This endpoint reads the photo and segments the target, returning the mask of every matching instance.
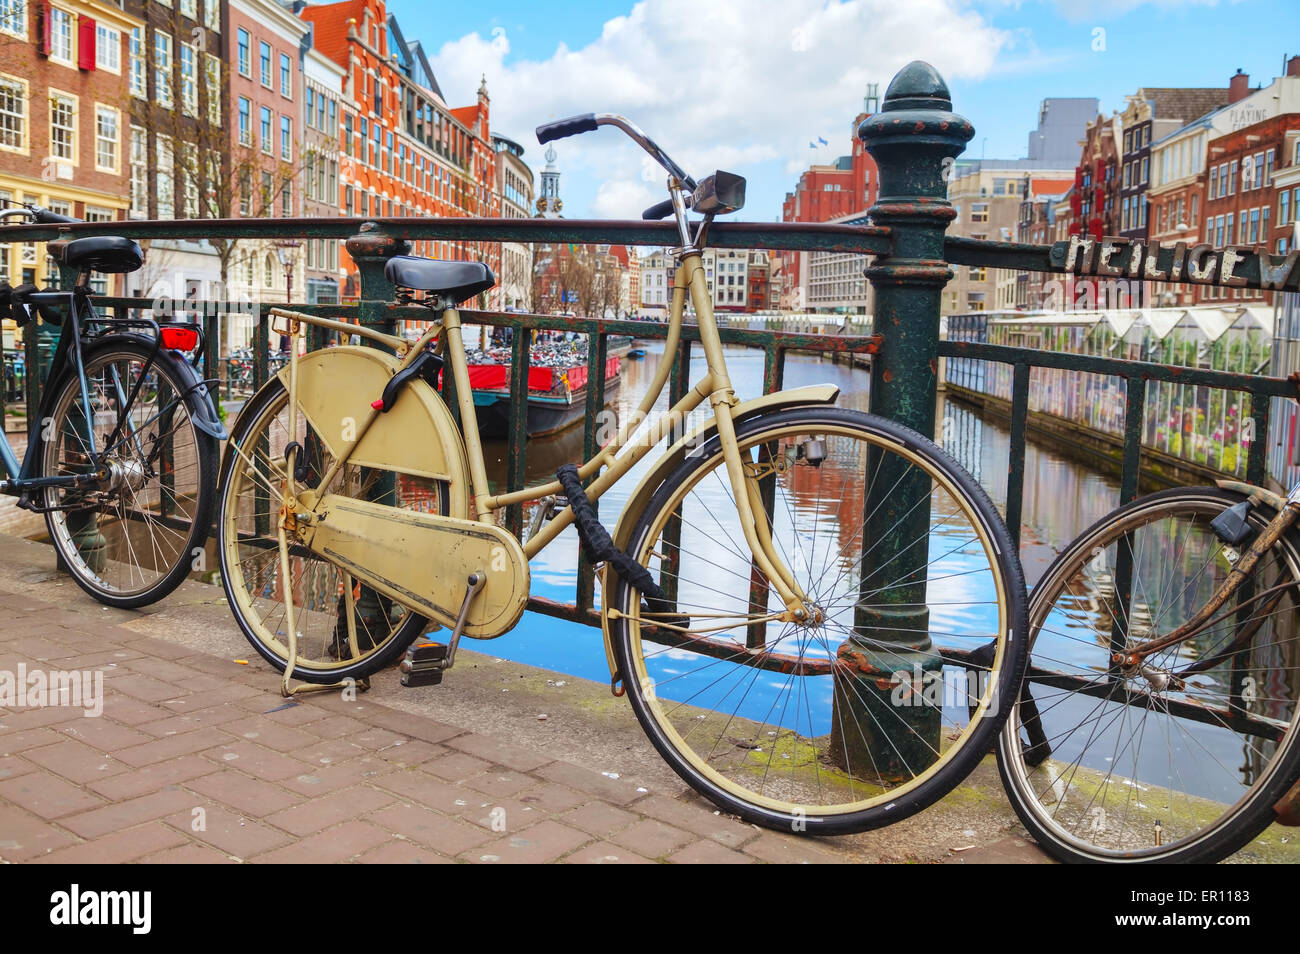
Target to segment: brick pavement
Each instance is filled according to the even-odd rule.
[[[30,596],[4,593],[0,631],[0,671],[16,672],[18,664],[49,669],[103,672],[103,713],[95,719],[72,707],[0,709],[0,860],[18,862],[247,862],[582,863],[848,861],[835,845],[762,830],[718,814],[696,797],[663,794],[497,738],[389,707],[374,693],[346,701],[337,693],[318,693],[286,706],[268,666],[247,666],[136,632]]]

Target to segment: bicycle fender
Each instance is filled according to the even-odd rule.
[[[1248,497],[1253,497],[1271,506],[1275,511],[1280,512],[1286,506],[1286,498],[1272,491],[1245,482],[1227,479],[1219,479],[1214,482],[1221,489],[1236,492]]]
[[[191,410],[191,419],[196,428],[219,441],[227,440],[228,434],[218,415],[206,383],[195,368],[177,354],[161,348],[155,360],[166,363],[178,380],[184,382],[189,393],[197,399],[195,405]],[[149,339],[142,339],[147,343]]]
[[[629,515],[639,510],[693,448],[700,447],[717,434],[716,424],[711,420],[674,443],[666,453],[659,458],[637,486],[620,515],[613,537],[614,545],[621,550],[626,551],[635,520]],[[732,409],[733,421],[737,426],[758,415],[772,413],[798,407],[833,405],[837,400],[841,390],[836,385],[824,384],[779,391],[740,403]],[[602,614],[606,656],[613,684],[619,681],[609,627]],[[608,593],[602,600],[603,605],[608,598]]]

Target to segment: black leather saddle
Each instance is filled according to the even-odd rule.
[[[436,260],[414,256],[395,256],[388,261],[385,271],[386,276],[394,285],[417,290],[433,292],[450,299],[458,304],[494,286],[495,278],[490,268],[481,262]]]
[[[144,260],[144,253],[135,241],[119,236],[96,236],[72,240],[64,247],[62,259],[64,264],[79,270],[90,270],[102,273],[126,273],[140,269]]]

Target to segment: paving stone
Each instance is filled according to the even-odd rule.
[[[184,811],[169,815],[166,820],[192,838],[209,844],[227,854],[246,859],[289,843],[294,840],[291,836],[224,807],[190,795],[189,799],[196,804]],[[203,808],[202,816],[196,816],[191,808]]]
[[[194,794],[172,787],[123,801],[118,802],[62,819],[59,824],[84,838],[94,838],[119,830],[174,814],[185,809],[187,826],[189,809],[199,804],[202,800]]]
[[[185,845],[155,853],[141,859],[142,863],[155,864],[233,864],[237,862],[226,853],[207,845],[192,842]]]
[[[461,859],[474,863],[518,863],[535,864],[555,861],[589,841],[591,837],[585,833],[550,820],[545,820],[518,833],[491,841],[459,854]]]
[[[135,726],[141,731],[156,737],[163,737],[178,734],[200,728],[222,726],[228,723],[247,717],[247,712],[234,704],[227,703],[219,705],[207,707],[194,712],[176,713],[168,709],[159,709],[160,718]]]
[[[698,799],[686,802],[659,795],[651,795],[635,803],[635,811],[696,834],[705,836],[726,846],[736,848],[757,837],[758,832],[751,826],[725,815],[717,814],[711,804]]]
[[[302,774],[307,767],[306,763],[252,742],[240,741],[219,746],[201,753],[218,765],[225,765],[261,779],[278,781]]]
[[[652,860],[641,856],[620,845],[602,841],[585,847],[563,858],[565,864],[653,864]]]
[[[281,848],[255,856],[251,860],[257,863],[296,864],[318,864],[343,862],[394,839],[389,833],[378,827],[363,821],[350,821],[313,835],[305,837]]]
[[[366,852],[355,860],[359,863],[394,864],[455,864],[454,860],[400,838],[394,838],[379,847]]]
[[[147,743],[115,751],[116,756],[131,765],[142,766],[207,750],[231,739],[230,735],[215,727],[205,727],[195,730],[161,738]]]
[[[302,797],[265,781],[248,776],[236,771],[224,770],[186,781],[184,787],[254,817],[261,817],[301,803]]]
[[[312,797],[390,774],[393,768],[392,764],[373,757],[364,757],[327,765],[306,765],[303,773],[281,781],[284,786],[301,794]]]
[[[0,798],[8,801],[45,819],[54,819],[105,804],[103,799],[47,771],[38,769],[0,782]]]
[[[127,766],[114,760],[110,756],[91,746],[75,740],[66,740],[52,745],[25,751],[25,758],[48,769],[73,782],[83,784],[108,778],[125,770]]]
[[[382,790],[363,785],[346,788],[315,798],[300,797],[294,805],[276,812],[264,819],[269,823],[297,835],[307,835],[351,819],[357,818],[397,802],[399,797]]]
[[[755,859],[727,848],[715,841],[708,839],[701,839],[694,842],[668,856],[666,860],[672,863],[691,864],[753,864]]]
[[[611,841],[630,849],[649,858],[659,858],[667,855],[693,840],[695,836],[654,819],[642,819],[610,837]]]
[[[364,818],[392,834],[398,835],[448,855],[456,855],[495,837],[493,832],[476,827],[459,820],[411,803],[399,803],[368,814]]]
[[[89,718],[59,726],[58,731],[63,735],[86,743],[104,751],[115,751],[150,742],[154,737],[137,729],[120,724],[108,718]]]
[[[70,835],[56,828],[47,821],[0,799],[0,859],[7,861],[22,861],[32,859],[74,843],[75,839]]]
[[[757,838],[745,845],[743,851],[769,863],[798,863],[803,864],[842,863],[845,859],[842,855],[822,846],[812,839],[797,838],[792,835],[780,835],[770,832],[764,832]]]
[[[602,838],[628,826],[637,820],[638,816],[603,801],[593,801],[582,805],[560,816],[558,820],[566,824]]]
[[[446,746],[495,764],[501,765],[521,772],[530,772],[553,761],[550,757],[531,750],[492,738],[472,733],[468,733],[447,740]]]
[[[133,767],[128,771],[105,779],[86,783],[89,788],[109,800],[124,800],[157,791],[163,788],[211,773],[213,769],[212,763],[196,755],[186,755],[140,767]]]
[[[554,761],[537,769],[532,773],[545,779],[589,793],[616,804],[625,805],[638,799],[643,794],[636,791],[636,787],[621,779],[613,779],[601,774],[567,762]]]
[[[521,803],[552,813],[564,812],[587,801],[589,796],[566,786],[551,782],[538,782],[531,780],[535,786],[519,793],[515,797]]]
[[[460,781],[477,775],[491,768],[491,763],[459,751],[453,751],[420,765],[420,769],[448,781]]]
[[[295,752],[320,741],[318,737],[297,728],[277,724],[261,717],[244,714],[232,721],[221,723],[225,730],[242,739],[248,740],[283,753]],[[232,711],[238,707],[231,706]]]
[[[116,864],[130,862],[152,853],[187,844],[187,838],[174,829],[160,822],[154,821],[55,851],[35,859],[41,863],[78,864]]]

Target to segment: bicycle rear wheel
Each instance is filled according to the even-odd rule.
[[[850,410],[806,407],[754,419],[737,427],[738,444],[776,550],[821,618],[803,625],[776,618],[787,607],[755,568],[737,516],[721,444],[717,438],[690,452],[637,511],[627,551],[652,573],[671,601],[660,608],[623,581],[605,595],[620,673],[635,712],[653,743],[681,777],[724,809],[756,823],[814,835],[852,832],[891,823],[930,805],[957,785],[989,751],[1018,685],[1025,661],[1025,593],[1016,551],[997,512],[974,480],[929,440],[890,422]]]
[[[286,593],[281,575],[277,527],[288,445],[293,439],[288,392],[278,377],[270,379],[242,411],[233,429],[223,466],[219,494],[218,537],[223,583],[230,605],[242,631],[260,655],[282,673],[288,664],[287,606],[292,605],[297,632],[294,677],[316,684],[368,676],[396,660],[432,623],[364,585],[333,564],[296,543],[290,547],[291,585]],[[445,483],[347,463],[324,492],[434,513],[448,513],[449,489]],[[296,434],[302,448],[298,459],[307,472],[298,486],[315,487],[335,460],[305,420]]]
[[[1300,602],[1293,585],[1300,577],[1300,534],[1291,531],[1263,556],[1254,575],[1196,636],[1150,656],[1147,668],[1129,675],[1112,662],[1112,654],[1170,632],[1197,611],[1220,586],[1249,541],[1230,548],[1212,530],[1209,522],[1246,497],[1213,487],[1180,488],[1143,497],[1109,514],[1068,546],[1034,587],[1030,607],[1032,650],[1026,687],[1033,704],[1018,702],[999,739],[998,762],[1008,795],[1024,824],[1047,851],[1060,860],[1084,862],[1212,862],[1227,856],[1257,837],[1273,819],[1272,807],[1300,773],[1296,723],[1300,688]],[[1300,861],[1300,846],[1278,834],[1252,849],[1267,860]],[[1248,521],[1256,533],[1275,515],[1265,504],[1253,505]]]
[[[77,584],[98,601],[125,609],[154,603],[175,589],[190,571],[203,569],[214,503],[218,450],[217,439],[194,426],[194,411],[205,398],[197,394],[152,347],[110,338],[83,351],[90,407],[83,403],[80,379],[71,369],[52,384],[55,396],[42,426],[41,475],[86,473],[91,465],[89,437],[93,431],[102,463],[110,470],[109,480],[92,488],[53,487],[45,489],[46,522],[52,541]]]

